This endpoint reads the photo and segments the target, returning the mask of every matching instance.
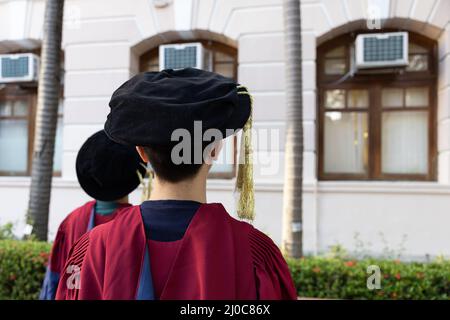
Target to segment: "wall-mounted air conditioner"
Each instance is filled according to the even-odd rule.
[[[408,32],[394,32],[392,33],[379,33],[361,34],[357,36],[355,43],[356,65],[356,69],[379,68],[401,67],[408,65]]]
[[[0,55],[0,83],[6,83],[29,82],[34,82],[38,81],[39,67],[39,58],[37,55],[29,53],[23,53],[18,54],[6,54]]]
[[[159,48],[159,64],[160,70],[169,69],[180,69],[190,67],[211,71],[211,60],[209,51],[204,48],[201,43],[184,43],[182,44],[175,44],[161,45]]]

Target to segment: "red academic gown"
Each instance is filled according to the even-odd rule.
[[[62,270],[63,270],[71,248],[79,238],[95,226],[105,223],[113,219],[121,209],[132,205],[126,204],[120,205],[116,211],[109,215],[104,216],[96,215],[94,211],[96,200],[87,203],[71,212],[63,221],[59,227],[52,248],[42,289],[40,295],[40,300],[50,300],[55,299],[56,291]]]
[[[57,291],[56,299],[84,300],[117,299],[133,300],[138,299],[185,300],[210,299],[297,299],[296,291],[286,263],[277,247],[272,240],[249,224],[232,218],[221,204],[204,204],[199,207],[181,240],[172,243],[160,244],[147,241],[139,205],[124,210],[113,222],[97,227],[81,237],[72,249]]]

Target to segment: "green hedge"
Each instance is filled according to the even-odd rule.
[[[399,261],[387,260],[366,259],[357,261],[346,258],[305,257],[297,260],[287,259],[300,297],[348,299],[450,299],[450,261],[438,261],[430,263],[403,263]],[[28,241],[0,240],[0,299],[36,299],[39,293],[46,266],[51,245],[47,243]],[[370,264],[379,266],[381,273],[381,289],[368,290],[366,285],[368,276],[367,268]]]
[[[300,297],[308,297],[342,299],[450,299],[450,262],[442,260],[429,263],[406,263],[395,260],[387,260],[365,259],[360,261],[339,258],[308,257],[297,260],[287,260]],[[378,266],[380,271],[380,289],[368,290],[367,285],[367,279],[373,272],[368,273],[367,267],[372,265]]]
[[[44,242],[8,240],[0,240],[0,299],[37,299],[45,272],[46,265],[48,261],[48,253],[52,245]]]

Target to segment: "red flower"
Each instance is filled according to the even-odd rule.
[[[389,274],[385,274],[383,275],[384,279],[387,279],[391,276]]]
[[[10,274],[9,279],[13,281],[15,281],[17,278],[15,274]]]
[[[46,252],[43,252],[39,253],[39,255],[40,257],[48,259],[49,255],[50,254]]]
[[[346,261],[345,264],[347,267],[352,267],[356,265],[356,262],[354,261]]]
[[[315,273],[318,273],[322,270],[318,267],[315,267],[311,270]]]
[[[397,273],[395,276],[396,279],[399,280],[401,279],[401,277],[400,273]]]

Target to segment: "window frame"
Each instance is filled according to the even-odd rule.
[[[32,157],[34,146],[34,142],[36,123],[37,99],[37,86],[34,85],[30,86],[23,86],[16,84],[5,84],[4,88],[0,89],[0,100],[4,101],[27,100],[29,111],[27,116],[0,116],[0,119],[26,119],[28,123],[28,135],[27,158],[27,166],[26,171],[17,171],[13,172],[9,171],[0,171],[0,177],[27,177],[31,176],[32,166]],[[53,171],[53,177],[59,177],[62,175],[62,171]],[[63,113],[58,112],[57,119],[63,118]],[[61,100],[63,97],[63,89],[61,89]]]
[[[23,100],[27,101],[29,109],[27,116],[0,116],[0,119],[6,119],[27,120],[28,130],[27,161],[26,171],[0,171],[0,176],[29,176],[31,173],[32,153],[33,149],[35,124],[35,115],[36,96],[37,92],[34,88],[28,89],[24,89],[18,86],[14,85],[5,85],[5,87],[0,90],[0,100],[5,101],[12,101]]]
[[[342,180],[391,181],[435,181],[437,168],[437,45],[435,41],[410,32],[409,41],[428,49],[428,71],[405,71],[401,73],[367,74],[357,74],[351,79],[338,84],[335,83],[344,75],[327,75],[324,71],[325,54],[330,50],[343,45],[346,49],[346,65],[350,66],[350,49],[353,41],[358,33],[344,35],[331,40],[319,46],[317,50],[317,110],[318,118],[317,122],[318,156],[318,180]],[[383,109],[381,101],[381,89],[388,87],[408,88],[415,87],[428,87],[429,103],[427,109],[402,106],[402,111],[411,110],[428,110],[428,170],[426,174],[410,174],[382,173],[382,164],[381,125]],[[368,166],[367,173],[361,174],[337,173],[326,173],[324,169],[325,156],[324,151],[324,137],[325,103],[324,99],[325,91],[333,89],[367,89],[369,93],[368,124]],[[395,108],[389,108],[390,111],[399,111]]]
[[[212,58],[213,72],[215,71],[216,61],[216,52],[223,53],[233,57],[233,61],[227,62],[218,62],[221,64],[232,64],[233,70],[233,79],[237,81],[238,69],[238,51],[237,49],[213,40],[207,40],[187,40],[173,41],[165,43],[162,43],[146,52],[141,55],[139,59],[139,72],[145,72],[151,67],[159,69],[159,64],[151,64],[147,62],[153,60],[159,61],[159,45],[178,43],[185,43],[200,42],[208,50],[213,51]],[[235,135],[232,142],[233,146],[233,167],[231,171],[227,172],[211,172],[207,175],[209,179],[231,179],[236,177],[237,171],[237,138]]]

